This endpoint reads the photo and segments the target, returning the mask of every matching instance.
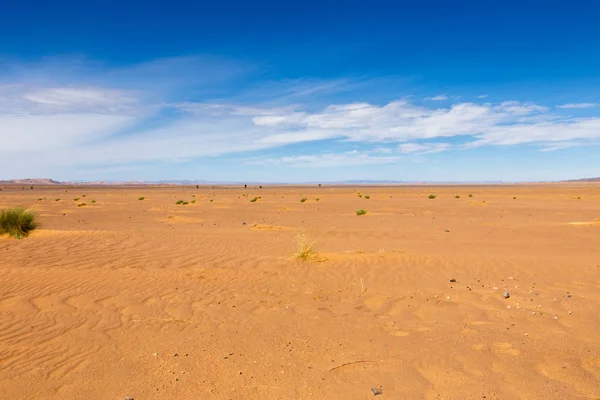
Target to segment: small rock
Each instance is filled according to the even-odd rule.
[[[510,295],[509,293],[505,291],[504,293],[503,291],[503,296],[506,300],[507,299],[511,296]]]
[[[451,279],[450,282],[452,283],[456,283],[457,282],[456,279]]]
[[[178,353],[174,353],[173,357],[178,357],[179,356]]]
[[[383,391],[381,387],[379,388],[372,388],[370,389],[371,391],[374,395],[375,396],[383,394]]]
[[[125,400],[134,400],[134,398],[130,397],[125,397]]]
[[[449,230],[445,230],[446,234],[447,233],[451,232]]]
[[[246,222],[242,222],[242,225],[246,225]]]

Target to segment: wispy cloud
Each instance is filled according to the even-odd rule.
[[[431,97],[426,97],[425,100],[434,101],[441,101],[449,99],[447,98],[449,97],[445,94],[441,94]]]
[[[598,106],[598,104],[596,103],[569,103],[567,104],[555,106],[558,108],[565,109],[579,109],[592,108]]]
[[[415,153],[420,154],[435,153],[445,151],[451,148],[451,144],[447,143],[407,143],[399,145],[399,149],[401,153]]]
[[[484,94],[476,96],[481,99],[487,98],[488,96],[487,94]]]
[[[276,158],[269,158],[258,160],[254,160],[248,161],[248,164],[257,165],[271,165],[292,167],[301,168],[321,168],[342,167],[362,165],[381,164],[393,163],[399,161],[402,157],[395,155],[383,156],[367,152],[353,151],[340,153],[328,153],[313,155],[306,155],[288,156]]]

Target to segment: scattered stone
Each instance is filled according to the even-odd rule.
[[[507,299],[511,296],[510,295],[509,293],[505,291],[504,293],[503,291],[503,296],[506,300]]]
[[[377,388],[372,388],[370,389],[371,391],[374,395],[375,396],[383,394],[383,391],[381,387]]]
[[[174,353],[173,357],[178,357],[179,356],[178,353]]]
[[[246,225],[246,222],[242,222],[242,225]]]
[[[456,283],[457,282],[456,279],[451,279],[450,282],[452,283]]]

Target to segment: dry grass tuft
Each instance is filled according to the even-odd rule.
[[[35,216],[32,211],[21,208],[9,208],[0,212],[0,235],[6,234],[13,238],[20,239],[27,237],[32,230],[36,229],[38,225],[35,220]]]
[[[310,241],[306,235],[303,233],[297,236],[298,250],[295,254],[295,258],[304,261],[308,261],[312,258],[317,254],[313,247],[314,247],[315,241]]]

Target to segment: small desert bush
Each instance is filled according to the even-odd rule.
[[[55,199],[56,203],[57,202],[61,200],[58,198]]]
[[[96,203],[96,200],[92,200],[91,202],[92,204]]]
[[[86,206],[86,203],[82,202],[83,203],[78,204],[78,207],[81,207]]]
[[[514,197],[512,198],[516,200],[516,197]]]
[[[184,203],[184,201],[183,200],[179,200],[174,204],[179,205]]]
[[[363,209],[360,209],[356,211],[356,215],[358,216],[367,214],[367,211]]]
[[[431,194],[430,196],[429,194],[429,199],[434,199],[437,197],[435,195]]]
[[[367,195],[363,197],[366,199],[370,199],[370,197],[371,196]]]
[[[180,204],[184,205],[188,205],[189,203],[190,202],[185,202],[185,201]]]
[[[208,202],[212,203],[214,200],[212,199]]]
[[[195,204],[196,202],[196,201],[194,198],[191,202],[191,204]]]
[[[296,258],[303,261],[307,261],[316,254],[315,250],[313,248],[315,242],[309,240],[305,234],[301,234],[297,236],[298,247],[298,251],[294,254]]]
[[[258,199],[258,197],[256,197],[252,199],[251,198],[250,202],[256,202]]]
[[[456,195],[455,198],[458,199],[461,197],[458,195]]]
[[[473,195],[471,194],[467,195],[470,197],[473,197]]]
[[[363,197],[362,194],[358,193],[357,196],[361,198]]]
[[[145,197],[139,197],[138,200],[140,200],[140,201],[145,199]]]
[[[302,203],[307,201],[307,198],[303,198],[299,201],[301,202],[302,202]]]
[[[38,225],[35,220],[35,216],[32,211],[20,207],[16,208],[9,208],[0,212],[0,235],[6,234],[17,239],[21,239],[28,236],[30,231],[36,229]]]
[[[316,198],[315,201],[320,201],[320,199],[318,198]]]
[[[78,197],[76,198],[74,198],[73,201],[77,201],[81,198]]]

